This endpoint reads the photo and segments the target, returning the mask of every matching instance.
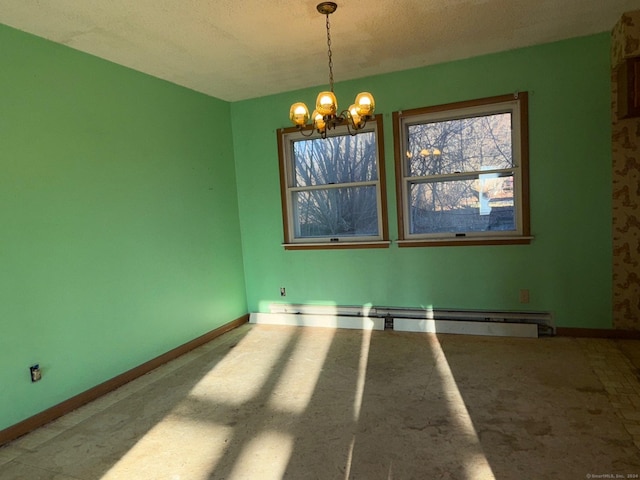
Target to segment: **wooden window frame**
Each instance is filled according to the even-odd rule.
[[[286,152],[293,140],[291,140],[299,131],[296,127],[284,128],[277,131],[281,201],[284,239],[283,246],[286,250],[350,249],[379,248],[388,248],[390,244],[388,229],[388,223],[386,181],[384,154],[384,137],[382,115],[376,115],[372,123],[376,134],[377,166],[378,178],[376,184],[378,202],[379,234],[375,240],[365,240],[361,238],[351,241],[346,237],[341,237],[337,240],[328,237],[319,239],[295,238],[291,226],[293,221],[291,217],[292,213],[290,196],[292,165],[292,156]],[[341,136],[348,133],[346,127],[338,127],[330,132],[328,136]],[[314,134],[311,138],[319,138],[319,134]]]
[[[530,229],[530,216],[529,151],[528,92],[517,92],[519,93],[460,102],[393,112],[393,128],[396,186],[398,233],[398,246],[405,247],[496,245],[518,245],[529,244],[533,238]],[[452,117],[456,117],[456,112],[485,106],[489,108],[493,105],[517,101],[519,115],[511,118],[519,121],[519,142],[520,148],[518,154],[520,176],[517,200],[520,204],[518,210],[521,217],[518,222],[519,229],[513,235],[477,234],[471,236],[431,235],[407,235],[409,225],[406,220],[408,205],[406,189],[411,176],[405,176],[405,141],[403,131],[405,120],[435,113],[450,112]]]

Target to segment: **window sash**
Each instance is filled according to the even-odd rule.
[[[366,182],[366,184],[344,186],[344,184],[339,185],[331,185],[325,188],[292,189],[291,194],[292,214],[289,219],[291,223],[290,227],[294,229],[296,240],[302,242],[317,242],[327,238],[329,242],[350,241],[365,241],[369,239],[381,240],[381,217],[379,213],[379,190],[377,182]],[[366,189],[375,199],[375,209],[370,215],[376,217],[374,222],[366,222],[366,217],[362,223],[354,221],[345,226],[342,217],[337,213],[342,209],[338,196],[357,190],[363,191]],[[301,218],[305,212],[297,198],[303,197],[309,193],[308,203],[325,203],[323,213],[327,213],[333,217],[325,220],[325,228],[330,228],[331,232],[315,235],[311,233],[303,234],[304,227]],[[306,228],[309,232],[314,229],[313,223],[309,223]],[[364,232],[366,224],[370,227],[371,233]],[[352,228],[354,229],[354,233],[347,232]],[[358,216],[358,211],[352,213]],[[321,224],[314,228],[321,228]],[[366,193],[361,196],[366,198]]]
[[[404,132],[407,156],[404,167],[406,176],[426,176],[463,172],[473,172],[479,170],[478,160],[497,169],[512,168],[514,164],[513,151],[513,124],[512,111],[500,105],[496,110],[478,115],[474,114],[441,116],[437,119],[422,115],[421,121],[413,120],[404,124]],[[476,133],[480,128],[484,134],[480,137]],[[413,172],[414,168],[418,170],[424,170],[422,174]]]
[[[428,191],[420,195],[424,201],[422,208],[414,202],[413,198],[408,200],[408,216],[410,220],[406,223],[410,229],[409,237],[431,238],[462,237],[503,236],[512,236],[518,233],[518,226],[522,218],[513,194],[509,197],[498,197],[481,199],[482,193],[491,187],[486,182],[510,178],[515,181],[515,171],[502,172],[497,178],[481,178],[486,173],[460,175],[455,177],[449,176],[445,179],[411,180],[407,180],[405,189],[408,197],[413,197],[414,189],[418,189],[432,187],[431,198]],[[468,181],[467,189],[472,183],[479,187],[477,198],[467,193],[465,202],[459,201],[447,206],[438,201],[435,190],[440,186],[444,187],[453,184],[463,184]],[[500,220],[505,207],[511,210],[509,218],[514,220],[509,224],[514,226],[508,229],[501,228]],[[439,219],[451,225],[446,230],[431,223]],[[420,216],[432,219],[423,222],[426,226],[419,229]],[[427,208],[429,199],[433,208]],[[453,222],[456,218],[464,221]],[[497,205],[491,206],[492,200]]]
[[[375,129],[369,128],[363,129],[356,138],[348,134],[347,129],[343,127],[346,134],[330,135],[328,139],[322,139],[318,135],[300,138],[292,138],[290,143],[291,151],[291,176],[288,183],[288,187],[306,187],[374,181],[378,180],[377,160],[368,168],[362,168],[362,164],[357,163],[346,171],[340,171],[340,165],[334,162],[335,158],[330,158],[330,154],[334,152],[335,145],[330,142],[335,139],[344,139],[344,147],[348,149],[343,155],[361,154],[366,153],[366,148],[371,148],[375,151],[376,146]],[[365,141],[373,142],[373,146],[369,145],[362,145]],[[300,153],[302,158],[298,159],[296,152]]]

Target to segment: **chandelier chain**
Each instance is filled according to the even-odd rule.
[[[326,17],[327,43],[328,49],[328,57],[329,73],[329,77],[330,91],[333,92],[334,90],[333,66],[332,57],[330,27],[329,15],[327,12]]]

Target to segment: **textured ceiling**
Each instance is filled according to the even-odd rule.
[[[328,83],[325,18],[316,11],[316,0],[180,0],[0,0],[0,22],[19,29],[224,100],[234,101]],[[640,0],[343,0],[330,18],[335,78],[339,81],[416,67],[611,30],[623,12],[640,9]]]

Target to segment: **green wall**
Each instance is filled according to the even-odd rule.
[[[247,312],[243,271],[229,104],[0,25],[0,429],[5,428],[236,318]],[[29,366],[38,361],[43,369],[43,381],[30,383]]]
[[[315,303],[330,304],[530,310],[551,311],[558,326],[611,328],[611,176],[609,34],[598,35],[336,84],[336,94],[344,109],[360,89],[374,92],[378,112],[384,115],[388,201],[391,239],[397,239],[396,211],[391,112],[400,110],[522,91],[530,92],[531,224],[535,239],[530,245],[400,248],[394,243],[389,249],[318,251],[285,251],[281,245],[283,238],[279,186],[276,129],[287,125],[288,105],[299,100],[311,103],[322,86],[231,104],[241,224],[249,311],[266,311],[270,302]],[[519,289],[530,288],[530,304],[519,304]],[[287,298],[279,297],[279,286],[287,287]]]

